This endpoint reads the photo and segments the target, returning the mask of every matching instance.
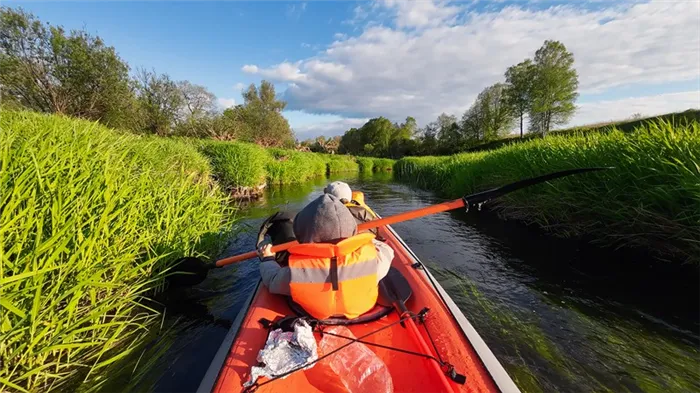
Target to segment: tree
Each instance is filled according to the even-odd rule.
[[[442,113],[436,120],[438,141],[440,153],[453,153],[459,150],[460,146],[462,146],[464,139],[460,128],[457,122],[457,118],[453,115],[447,115],[446,113]]]
[[[2,7],[0,11],[0,82],[4,91],[4,98],[30,109],[43,112],[58,113],[100,121],[114,127],[129,126],[133,118],[134,98],[128,76],[129,66],[119,58],[113,48],[105,45],[99,37],[94,37],[83,31],[72,31],[68,35],[62,28],[43,24],[32,15],[22,10]]]
[[[166,135],[170,133],[178,120],[184,102],[182,95],[175,82],[171,80],[167,74],[158,74],[153,71],[148,71],[142,68],[138,73],[136,77],[138,97],[143,120],[142,128],[149,132],[160,135]]]
[[[578,72],[573,68],[574,58],[572,53],[567,51],[564,45],[557,41],[547,40],[541,48],[537,50],[534,59],[534,74],[533,87],[531,91],[530,118],[531,122],[535,120],[534,129],[541,131],[544,135],[551,130],[552,125],[564,125],[575,112],[576,108],[574,104],[578,96],[577,90],[578,86]]]
[[[419,155],[434,155],[438,153],[438,141],[437,134],[438,136],[439,127],[437,122],[431,122],[423,128],[418,131],[418,145],[416,153]]]
[[[263,146],[273,146],[294,145],[295,138],[287,120],[281,113],[287,102],[277,100],[274,87],[270,82],[262,81],[258,89],[253,83],[243,94],[244,104],[231,109],[227,109],[224,114],[228,113],[230,118],[243,124],[241,138],[246,141],[253,142]]]
[[[467,139],[475,141],[482,141],[495,139],[507,135],[511,130],[514,120],[513,113],[505,95],[506,85],[498,83],[484,89],[478,96],[475,102],[470,109],[465,112],[462,119],[462,130]]]
[[[186,119],[192,118],[197,119],[212,115],[216,109],[216,96],[205,88],[204,86],[194,84],[185,80],[177,83],[177,86],[182,96],[183,106],[181,116]]]
[[[531,60],[527,59],[519,64],[509,67],[505,74],[507,86],[505,92],[506,98],[508,103],[515,115],[519,117],[520,123],[520,137],[523,138],[523,133],[524,117],[529,109],[531,101],[531,92],[533,84],[534,74],[533,64]]]

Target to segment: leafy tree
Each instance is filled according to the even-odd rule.
[[[234,121],[240,122],[242,126],[241,139],[264,146],[294,146],[294,136],[288,122],[281,113],[287,102],[277,100],[273,83],[262,81],[259,89],[252,83],[243,94],[244,104],[225,110],[224,114]]]
[[[457,118],[453,115],[448,115],[445,113],[441,113],[436,120],[438,141],[439,147],[439,153],[453,153],[459,150],[460,146],[462,146],[464,139],[460,128],[457,122]]]
[[[578,72],[573,68],[574,58],[572,53],[567,51],[564,45],[558,41],[547,40],[544,44],[535,54],[533,68],[534,75],[533,86],[531,91],[530,116],[532,128],[543,133],[543,135],[550,131],[552,126],[565,124],[575,112],[576,108],[574,104],[578,96],[577,90],[578,86]]]
[[[194,84],[185,80],[177,83],[177,86],[182,96],[183,106],[181,116],[187,119],[192,118],[197,119],[212,115],[216,109],[216,96],[205,88],[204,86]]]
[[[438,153],[438,135],[439,127],[437,122],[431,122],[423,128],[418,131],[418,145],[416,150],[416,154],[421,155],[434,155]]]
[[[31,14],[19,9],[0,7],[0,83],[3,87],[5,99],[30,109],[43,112],[58,113],[100,121],[109,125],[118,127],[131,126],[134,107],[134,96],[129,84],[128,65],[120,59],[113,48],[105,45],[99,37],[94,37],[83,31],[73,31],[68,34],[61,28],[43,24]]]
[[[478,96],[475,102],[470,109],[466,111],[462,119],[462,129],[465,136],[473,141],[479,141],[492,140],[507,135],[512,127],[514,120],[511,108],[505,95],[506,85],[498,83],[484,89]]]
[[[165,135],[169,134],[178,121],[184,102],[182,95],[176,83],[166,74],[158,74],[153,71],[148,71],[142,68],[138,73],[136,78],[138,98],[142,115],[142,128],[148,132],[160,135]]]
[[[523,138],[524,129],[523,128],[525,115],[529,109],[531,101],[531,92],[533,87],[534,69],[532,61],[528,59],[519,64],[509,67],[505,74],[507,86],[505,92],[508,104],[512,109],[515,115],[519,117],[520,123],[520,137]]]

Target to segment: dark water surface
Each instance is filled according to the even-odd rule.
[[[700,392],[698,269],[650,265],[644,255],[631,255],[596,249],[581,242],[555,239],[535,229],[497,219],[492,212],[445,213],[395,225],[396,230],[419,257],[429,266],[523,391],[599,392]],[[257,261],[250,261],[214,271],[204,283],[195,288],[170,294],[160,300],[167,306],[161,330],[134,364],[129,365],[131,383],[120,385],[132,391],[184,392],[195,391],[242,303],[258,281]],[[254,245],[258,227],[264,218],[278,209],[298,210],[319,194],[328,180],[320,179],[316,182],[270,189],[263,198],[240,211],[239,232],[231,242],[226,254],[249,251]],[[367,203],[381,215],[385,216],[443,201],[434,194],[394,182],[388,173],[365,177],[340,176],[354,188],[364,190]]]

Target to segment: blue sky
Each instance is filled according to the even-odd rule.
[[[240,87],[266,79],[274,82],[281,97],[290,103],[285,114],[300,138],[341,133],[351,126],[358,126],[371,117],[384,115],[398,122],[410,114],[423,125],[443,112],[459,115],[471,104],[479,91],[491,83],[500,82],[506,67],[532,55],[545,39],[559,39],[574,53],[580,76],[580,109],[572,124],[624,118],[638,112],[647,115],[700,106],[700,4],[696,2],[464,2],[379,0],[372,2],[309,1],[305,2],[121,2],[2,2],[7,6],[21,6],[45,21],[71,29],[85,28],[111,44],[133,68],[143,67],[206,86],[224,103],[240,102]]]

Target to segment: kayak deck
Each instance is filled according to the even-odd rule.
[[[435,360],[370,345],[366,346],[385,363],[392,378],[395,392],[483,392],[516,391],[518,390],[487,348],[491,369],[486,368],[484,361],[468,338],[460,317],[466,321],[463,315],[453,315],[454,310],[442,301],[438,292],[427,279],[429,274],[411,266],[417,261],[394,232],[380,227],[380,233],[396,253],[391,265],[402,273],[413,290],[413,294],[406,304],[409,310],[416,313],[426,307],[430,309],[424,322],[431,334],[429,338],[424,327],[416,321],[414,326],[397,324],[400,317],[396,311],[374,322],[347,326],[357,338],[387,326],[391,326],[361,339],[367,342],[435,356],[454,366],[456,372],[466,376],[466,384],[460,385],[447,378]],[[293,314],[283,296],[270,294],[264,286],[258,285],[247,310],[238,324],[234,323],[229,342],[222,345],[222,350],[229,347],[222,364],[214,361],[199,391],[211,391],[219,393],[243,391],[243,382],[248,380],[251,366],[257,365],[257,352],[264,346],[268,332],[259,322],[261,318],[272,320]],[[332,381],[314,374],[314,368],[295,372],[283,379],[276,380],[257,388],[257,392],[317,392],[332,391]],[[498,376],[493,374],[494,367],[503,380],[503,374],[507,380],[497,384]],[[481,356],[485,347],[482,340],[478,338]],[[438,354],[433,347],[430,337],[438,350]],[[263,377],[258,383],[267,381]]]

